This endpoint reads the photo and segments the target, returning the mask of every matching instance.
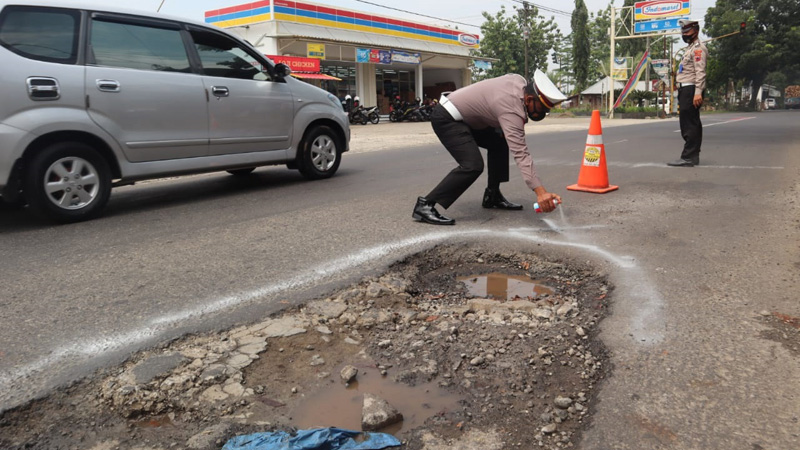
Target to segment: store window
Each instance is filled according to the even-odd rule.
[[[417,96],[415,85],[415,72],[412,70],[407,70],[391,68],[382,68],[378,67],[376,70],[376,79],[377,101],[381,114],[386,114],[390,111],[389,107],[393,99],[399,96],[401,101],[413,102]]]
[[[342,79],[339,81],[328,80],[325,89],[343,101],[347,95],[354,97],[360,95],[356,91],[356,70],[355,65],[344,65],[341,63],[327,64],[323,62],[321,66],[321,73]]]

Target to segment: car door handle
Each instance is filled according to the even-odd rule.
[[[221,86],[212,86],[211,89],[213,95],[217,97],[228,97],[229,95],[229,90],[227,87]]]
[[[120,92],[121,86],[119,82],[115,80],[101,79],[97,79],[96,84],[99,90],[105,92]]]

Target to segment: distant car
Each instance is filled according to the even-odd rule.
[[[765,100],[765,104],[764,109],[767,110],[771,109],[775,109],[777,108],[777,104],[775,99],[773,98],[768,98]]]
[[[27,0],[23,3],[0,0],[0,197],[10,203],[26,202],[32,211],[59,222],[74,222],[98,216],[108,201],[112,186],[130,184],[138,180],[223,170],[235,175],[247,174],[260,166],[284,164],[312,180],[334,176],[349,145],[350,133],[347,116],[334,95],[289,76],[290,70],[283,64],[274,64],[248,43],[223,30],[187,20],[61,0]]]
[[[786,99],[784,103],[785,109],[800,109],[800,97],[791,97]]]

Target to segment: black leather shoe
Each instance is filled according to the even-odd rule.
[[[442,215],[435,209],[435,202],[430,201],[423,197],[419,197],[417,201],[412,214],[412,218],[417,221],[420,221],[436,225],[455,225],[455,220]]]
[[[692,167],[699,163],[699,157],[696,164],[696,161],[684,159],[680,159],[667,163],[668,166],[679,167]]]
[[[484,193],[482,205],[485,208],[495,208],[509,210],[523,210],[523,205],[513,203],[504,198],[504,197],[500,191],[489,188],[487,188]]]

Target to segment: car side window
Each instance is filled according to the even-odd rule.
[[[191,67],[179,27],[148,25],[95,17],[92,21],[90,44],[95,65],[143,70],[191,73]]]
[[[0,45],[21,56],[32,59],[50,62],[73,64],[77,61],[80,20],[80,12],[75,10],[24,6],[7,6],[0,15]]]
[[[190,29],[190,33],[193,39],[202,65],[203,73],[209,76],[242,79],[260,81],[269,81],[273,79],[267,68],[238,42],[222,34],[196,29]]]

